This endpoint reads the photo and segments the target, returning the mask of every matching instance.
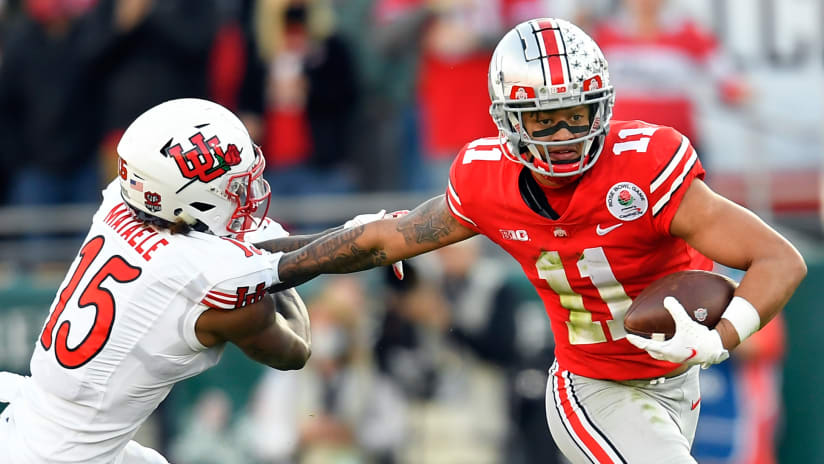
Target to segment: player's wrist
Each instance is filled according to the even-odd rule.
[[[718,332],[724,348],[730,350],[738,346],[739,342],[739,336],[737,332],[730,321],[722,318],[717,324],[714,329],[714,331]]]
[[[760,315],[753,305],[743,297],[735,296],[730,302],[722,315],[722,322],[726,319],[737,334],[739,339],[739,343],[743,342],[747,338],[760,329],[761,322]]]
[[[276,285],[282,283],[280,279],[279,270],[279,264],[284,254],[283,252],[276,252],[267,254],[273,273],[273,281],[271,285]]]

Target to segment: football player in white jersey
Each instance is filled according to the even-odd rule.
[[[279,225],[265,218],[269,203],[269,186],[263,178],[264,158],[239,119],[224,107],[204,100],[182,99],[163,103],[142,114],[127,129],[118,146],[120,175],[107,187],[84,242],[61,285],[31,358],[31,378],[0,372],[0,401],[11,403],[0,416],[0,462],[7,464],[52,463],[167,463],[160,454],[133,441],[132,436],[177,382],[196,375],[218,363],[226,343],[232,342],[254,360],[280,370],[301,369],[310,355],[309,319],[304,304],[294,290],[271,294],[265,290],[278,280],[270,254],[244,242],[245,234],[255,234],[255,241],[287,235]]]

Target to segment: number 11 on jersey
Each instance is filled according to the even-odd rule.
[[[559,296],[561,306],[569,310],[569,318],[567,324],[570,344],[589,344],[606,342],[607,338],[602,324],[598,321],[593,321],[591,312],[585,308],[582,295],[572,290],[559,253],[555,251],[543,251],[536,262],[537,272]],[[614,275],[602,248],[586,248],[576,264],[581,277],[588,277],[609,309],[611,316],[606,322],[612,341],[624,338],[626,334],[623,325],[623,318],[632,301]]]

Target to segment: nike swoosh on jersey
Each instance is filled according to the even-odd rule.
[[[601,236],[605,235],[623,225],[625,224],[623,223],[619,223],[614,225],[603,228],[602,228],[599,223],[596,227],[596,231],[597,235]]]
[[[691,410],[695,410],[699,404],[701,400],[700,396],[695,402],[691,404]]]
[[[691,350],[691,354],[684,360],[684,362],[690,359],[691,359],[697,355],[697,351],[693,348],[688,348]]]

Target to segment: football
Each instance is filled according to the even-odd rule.
[[[689,270],[670,274],[654,282],[642,291],[634,300],[624,316],[624,329],[629,333],[647,338],[670,339],[675,332],[675,322],[663,304],[664,298],[668,296],[675,297],[685,309],[691,318],[711,329],[715,327],[732,298],[737,285],[735,281],[723,275],[707,271]]]

